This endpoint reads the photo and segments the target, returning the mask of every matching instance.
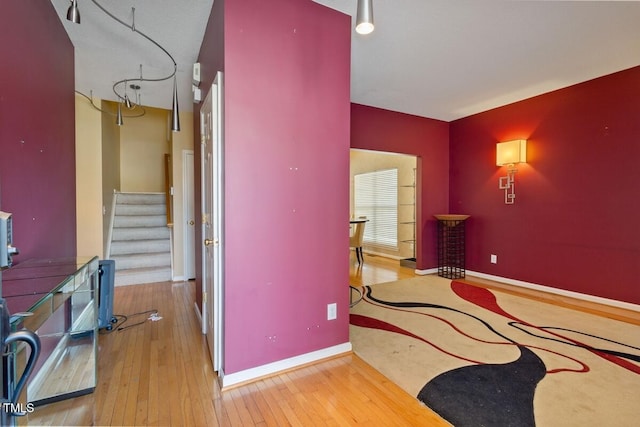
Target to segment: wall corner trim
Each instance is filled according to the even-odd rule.
[[[229,388],[258,380],[265,377],[274,375],[280,372],[298,367],[324,359],[352,352],[352,346],[350,342],[345,343],[282,360],[230,374],[226,374],[221,370],[219,374],[221,387],[223,391]]]

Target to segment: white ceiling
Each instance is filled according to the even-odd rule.
[[[351,98],[353,102],[421,116],[449,121],[631,67],[640,65],[640,1],[399,0],[373,0],[375,31],[365,37],[352,32],[352,75]],[[96,97],[114,100],[112,86],[115,81],[139,76],[139,64],[143,64],[143,77],[164,76],[172,71],[172,63],[159,49],[102,13],[88,0],[78,0],[82,21],[80,26],[65,20],[69,0],[52,0],[75,47],[76,63],[76,89],[88,94],[91,89]],[[168,50],[177,62],[181,111],[191,110],[191,70],[197,56],[213,0],[99,0],[102,5],[125,22],[132,22],[132,5],[135,9],[135,26]],[[143,83],[142,101],[145,105],[170,109],[172,81],[161,83]],[[355,17],[356,0],[313,0]]]

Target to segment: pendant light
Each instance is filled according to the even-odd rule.
[[[356,25],[355,29],[357,33],[362,34],[367,34],[371,33],[374,29],[373,13],[372,4],[372,0],[358,0],[357,7],[356,21]]]
[[[66,19],[74,23],[79,24],[81,23],[79,11],[77,5],[77,0],[71,0],[71,4],[68,9]]]
[[[123,104],[120,102],[118,103],[117,112],[116,123],[118,126],[122,126],[123,124],[123,119],[121,105]]]
[[[171,130],[175,132],[180,131],[179,110],[178,101],[177,84],[176,77],[174,74],[174,85],[173,98],[172,111]]]

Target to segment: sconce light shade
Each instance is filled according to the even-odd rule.
[[[516,195],[515,194],[515,174],[517,171],[516,164],[526,162],[526,140],[516,140],[499,143],[496,146],[496,162],[497,166],[502,166],[507,165],[507,176],[499,178],[499,189],[505,190],[505,204],[514,204]]]
[[[496,150],[496,162],[497,166],[512,165],[526,162],[526,140],[522,139],[499,143],[497,143]]]
[[[68,9],[66,19],[74,23],[78,24],[82,23],[81,22],[79,11],[77,5],[77,0],[71,0],[71,4]]]
[[[356,25],[355,29],[357,33],[362,34],[367,34],[371,33],[374,29],[373,12],[372,4],[372,0],[358,0],[357,7],[356,21]]]

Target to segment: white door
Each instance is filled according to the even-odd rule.
[[[203,302],[202,312],[203,320],[203,330],[206,334],[214,369],[217,372],[222,366],[222,349],[223,341],[222,337],[223,301],[223,252],[224,244],[222,232],[223,228],[223,171],[222,150],[223,146],[222,135],[222,73],[218,72],[211,89],[204,102],[201,111],[202,205],[202,240],[203,248],[202,252]]]
[[[183,249],[184,253],[184,276],[186,280],[195,278],[195,224],[194,201],[194,152],[191,150],[183,150],[183,207],[184,233]]]

